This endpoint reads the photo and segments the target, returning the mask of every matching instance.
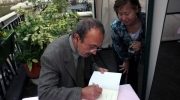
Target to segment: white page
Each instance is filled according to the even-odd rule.
[[[117,100],[118,96],[118,91],[112,90],[103,89],[102,94],[95,100]]]
[[[38,97],[30,97],[28,98],[24,98],[21,100],[38,100]]]
[[[99,87],[106,89],[114,90],[118,91],[119,90],[119,86],[121,77],[121,73],[109,72],[104,72],[104,74],[102,74],[102,73],[98,71],[94,71],[89,82],[89,85],[92,85],[94,83],[99,85]]]

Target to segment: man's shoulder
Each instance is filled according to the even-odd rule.
[[[68,42],[69,36],[69,34],[65,34],[67,35],[63,35],[59,37],[55,40],[53,41],[62,41],[62,43],[65,42],[66,39]]]
[[[53,45],[57,44],[59,47],[59,45],[63,45],[69,43],[69,34],[67,34],[59,37],[49,44],[49,45]]]
[[[70,49],[69,39],[69,35],[67,34],[68,35],[64,35],[56,39],[48,45],[45,51],[45,52],[52,53],[63,53],[65,50],[67,53],[67,49]]]

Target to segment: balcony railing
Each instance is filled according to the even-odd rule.
[[[16,98],[15,95],[14,96],[12,92],[9,92],[12,87],[14,91],[15,91],[14,88],[17,88],[17,89],[18,91],[15,92],[23,92],[20,90],[18,90],[16,84],[24,84],[19,82],[15,82],[17,83],[14,85],[13,85],[14,83],[12,82],[17,80],[16,76],[22,76],[22,71],[23,73],[22,67],[19,66],[21,65],[17,65],[16,62],[14,58],[14,51],[18,51],[17,50],[21,52],[21,48],[16,44],[13,42],[16,37],[16,33],[14,32],[12,37],[10,38],[11,40],[11,47],[7,49],[1,48],[0,53],[0,100],[18,100],[21,98]],[[24,20],[24,16],[22,15],[20,16],[18,15],[14,12],[11,13],[5,16],[0,18],[0,26],[4,29],[12,30],[17,26],[21,23],[20,22]],[[84,12],[78,12],[79,15],[83,18],[92,17],[92,12],[90,11],[86,11]],[[23,78],[27,78],[26,73],[25,75],[23,74],[24,77]],[[7,54],[4,55],[3,52],[6,52]],[[6,51],[10,51],[8,54]],[[10,94],[11,96],[11,97],[9,96]],[[2,45],[1,43],[0,46]],[[79,11],[78,9],[77,11]],[[23,79],[25,80],[27,79]],[[16,99],[13,99],[14,98]]]
[[[1,51],[0,58],[0,100],[10,100],[11,97],[8,97],[7,94],[9,94],[8,90],[10,89],[10,85],[12,84],[14,77],[20,74],[18,70],[20,69],[16,63],[14,56],[14,51],[19,50],[20,52],[20,48],[16,43],[15,45],[14,41],[16,37],[16,33],[13,31],[10,32],[12,32],[10,36],[4,42],[1,42],[0,47],[0,53]],[[22,16],[16,16],[18,15],[14,13],[16,12],[13,12],[5,16],[0,18],[1,27],[4,29],[9,30],[11,29],[12,30],[18,25],[19,25],[20,21],[24,20],[23,14]]]

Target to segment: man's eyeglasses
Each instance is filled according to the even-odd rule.
[[[103,49],[100,47],[96,48],[98,49],[93,49],[89,51],[92,53],[95,51],[98,51]]]
[[[89,50],[89,52],[93,53],[93,52],[97,51],[102,50],[102,47],[97,47],[89,45],[84,42],[83,42]]]

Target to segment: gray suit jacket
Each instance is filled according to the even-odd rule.
[[[38,88],[38,92],[39,100],[81,100],[81,87],[78,87],[77,81],[76,70],[72,53],[70,46],[69,39],[69,35],[64,35],[66,36],[61,36],[61,37],[55,40],[50,44],[49,44],[44,53],[41,57],[41,70],[39,80]],[[88,84],[90,76],[91,76],[93,70],[97,70],[97,65],[93,62],[92,57],[89,57],[84,59],[85,63],[84,74],[86,86]]]

